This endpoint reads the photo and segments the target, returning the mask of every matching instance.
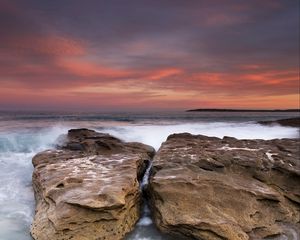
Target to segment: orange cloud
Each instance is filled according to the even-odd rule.
[[[188,88],[197,89],[206,91],[209,93],[221,92],[237,96],[244,95],[255,96],[278,95],[292,94],[297,93],[299,88],[298,71],[294,69],[274,70],[273,69],[267,70],[262,70],[255,66],[255,67],[246,68],[251,70],[244,71],[215,73],[206,72],[191,74],[190,76],[185,78],[186,84],[181,86],[184,88],[187,84]]]
[[[88,87],[79,87],[75,88],[71,86],[67,86],[62,89],[46,89],[37,91],[33,89],[12,88],[12,86],[1,86],[0,107],[9,106],[15,108],[48,109],[65,110],[63,109],[74,110],[95,110],[140,109],[181,109],[202,107],[237,108],[299,108],[299,95],[295,94],[276,96],[258,96],[254,97],[246,94],[242,95],[227,95],[220,90],[216,93],[210,93],[193,90],[164,90],[163,88],[157,89],[146,89],[142,87],[135,87],[133,82],[132,87],[126,88],[118,83],[112,84],[104,83],[103,85],[93,86],[87,84]]]
[[[183,73],[183,70],[178,68],[163,68],[163,69],[155,71],[151,73],[150,74],[147,78],[153,80],[159,80],[163,78],[175,76],[175,75],[179,75]]]
[[[267,84],[270,83],[270,84],[284,82],[291,80],[294,80],[298,78],[298,72],[295,70],[271,70],[267,71],[258,73],[254,73],[246,74],[242,75],[243,79],[255,81],[260,82]]]

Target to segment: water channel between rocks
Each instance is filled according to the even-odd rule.
[[[153,219],[152,220],[152,215],[147,196],[146,190],[149,183],[152,167],[152,161],[147,162],[147,167],[144,174],[142,179],[140,182],[140,190],[142,193],[142,202],[140,218],[136,224],[136,225],[133,231],[126,236],[125,240],[174,240],[174,237],[169,236],[160,232],[155,225]]]
[[[128,142],[139,142],[150,145],[157,149],[168,136],[173,133],[186,132],[211,136],[222,137],[226,135],[242,139],[260,139],[291,138],[300,137],[297,129],[278,126],[264,126],[254,123],[257,121],[278,119],[297,116],[299,113],[233,113],[171,113],[162,114],[152,113],[141,115],[127,114],[135,122],[123,122],[124,115],[94,115],[80,114],[72,115],[52,114],[48,115],[32,114],[13,114],[3,113],[0,117],[0,175],[1,179],[0,194],[0,240],[32,240],[29,231],[33,218],[35,204],[31,179],[33,169],[31,161],[32,157],[39,152],[53,148],[57,137],[65,133],[71,128],[85,127],[94,129],[100,132],[108,133]],[[144,201],[140,218],[133,231],[126,236],[126,240],[165,240],[174,239],[160,233],[151,219],[151,215],[146,201]],[[145,173],[143,186],[147,185],[148,177]],[[151,170],[149,165],[148,174]]]

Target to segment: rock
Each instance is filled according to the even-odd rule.
[[[300,117],[295,117],[297,118],[279,119],[281,120],[269,121],[260,121],[257,123],[261,124],[266,125],[278,124],[282,126],[292,127],[296,127],[300,128]]]
[[[141,199],[138,179],[142,176],[148,162],[154,154],[154,148],[138,143],[126,143],[112,136],[85,129],[69,130],[68,135],[60,138],[62,145],[58,146],[56,150],[50,150],[37,154],[33,159],[34,170],[33,177],[33,184],[36,201],[36,213],[31,229],[31,233],[34,239],[45,240],[60,240],[64,239],[83,240],[103,239],[108,240],[122,239],[124,235],[132,229],[139,217],[140,199]]]
[[[229,137],[219,138],[193,135],[185,133],[172,135],[164,142],[153,160],[153,167],[148,188],[148,193],[155,223],[163,232],[177,234],[192,239],[203,239],[207,240],[224,239],[240,240],[269,238],[281,236],[285,239],[299,239],[300,219],[300,180],[299,139],[251,140],[239,140]],[[288,236],[297,236],[292,238]]]

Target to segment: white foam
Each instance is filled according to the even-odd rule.
[[[0,136],[0,177],[1,181],[0,190],[0,239],[11,240],[17,239],[30,240],[29,228],[34,212],[34,200],[33,191],[31,185],[31,177],[33,168],[31,162],[31,158],[38,152],[51,148],[59,135],[67,133],[69,127],[61,125],[40,130],[17,130],[20,132],[10,132],[16,127],[13,123],[8,132],[3,132],[4,126],[2,126]],[[144,143],[152,146],[157,150],[170,134],[188,132],[194,134],[199,134],[218,137],[229,136],[235,137],[239,139],[262,139],[285,138],[294,138],[299,137],[298,129],[276,126],[265,126],[256,124],[244,123],[183,123],[164,125],[136,125],[104,126],[99,124],[87,122],[83,126],[81,121],[80,125],[76,125],[72,122],[72,127],[92,127],[97,130],[97,126],[102,127],[98,131],[109,133],[126,141],[135,141]],[[131,239],[154,239],[154,238],[140,232],[136,232]],[[155,233],[156,229],[151,229],[152,225],[147,227],[156,240],[161,238],[159,234]],[[149,216],[145,215],[141,220],[141,225],[150,223]],[[145,177],[143,184],[147,184],[147,177]],[[127,160],[120,157],[120,161]],[[109,177],[105,181],[112,181]],[[31,121],[30,126],[35,125]],[[93,173],[88,175],[92,177]]]
[[[139,226],[148,226],[152,224],[153,222],[151,218],[147,216],[145,217],[140,218],[140,219],[137,224]]]
[[[152,162],[150,162],[144,174],[141,184],[140,183],[141,188],[143,188],[147,185],[148,185],[150,173],[152,165]]]
[[[59,135],[63,133],[66,133],[67,129],[62,127],[54,127],[38,131],[1,133],[0,136],[0,143],[1,147],[0,152],[0,177],[1,181],[0,190],[0,239],[12,240],[14,239],[31,240],[29,232],[29,227],[32,221],[34,212],[34,198],[31,180],[32,171],[33,169],[31,161],[32,157],[37,153],[51,147]]]
[[[210,123],[201,122],[203,123],[187,123],[183,124],[161,125],[132,125],[116,127],[110,127],[99,130],[102,132],[109,133],[126,141],[135,141],[144,143],[153,146],[157,150],[170,134],[187,132],[193,134],[198,134],[217,137],[231,136],[240,139],[266,139],[264,140],[279,138],[296,138],[300,136],[297,128],[293,128],[278,126],[267,126],[251,123],[228,123],[224,122]]]

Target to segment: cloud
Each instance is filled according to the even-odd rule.
[[[225,2],[220,0],[208,1],[195,0],[189,1],[166,0],[158,1],[134,0],[127,2],[117,0],[105,1],[89,1],[84,4],[77,0],[72,1],[72,5],[55,1],[16,1],[1,1],[0,8],[0,85],[2,107],[7,105],[16,107],[25,103],[42,105],[50,107],[50,95],[55,96],[60,106],[66,108],[70,105],[97,107],[93,101],[105,103],[105,106],[123,106],[135,108],[143,106],[167,107],[170,105],[183,108],[196,105],[232,106],[258,104],[269,107],[279,105],[277,99],[291,106],[297,105],[297,97],[299,86],[299,38],[299,2],[280,0],[256,0],[244,2],[231,0]]]
[[[14,48],[16,54],[23,55],[36,55],[59,56],[63,56],[84,55],[84,48],[81,43],[80,43],[75,40],[66,37],[49,35],[50,36],[25,36],[15,39],[9,39],[6,48],[10,50],[11,53]]]
[[[95,63],[87,61],[81,60],[76,59],[76,60],[72,59],[71,61],[70,59],[64,60],[64,59],[60,61],[56,64],[64,71],[68,71],[71,75],[75,75],[80,77],[91,78],[96,77],[100,79],[103,78],[107,79],[118,78],[123,78],[128,77],[130,76],[130,72],[125,70],[118,69],[114,69],[110,67],[103,66],[100,64]]]

